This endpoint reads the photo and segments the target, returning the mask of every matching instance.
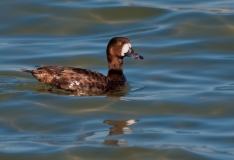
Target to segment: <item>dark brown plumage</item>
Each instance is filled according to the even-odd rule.
[[[123,62],[123,58],[126,56],[132,57],[136,59],[143,59],[143,57],[134,52],[134,51],[131,47],[130,41],[124,37],[115,37],[110,40],[106,49],[108,64],[108,68],[109,68],[107,77],[100,73],[93,71],[85,69],[71,67],[55,66],[42,66],[34,70],[21,69],[25,72],[30,72],[33,76],[41,82],[50,85],[55,88],[62,89],[69,91],[75,92],[79,95],[93,95],[111,93],[123,90],[127,85],[127,81],[123,73],[122,66]]]

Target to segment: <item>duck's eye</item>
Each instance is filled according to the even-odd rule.
[[[120,42],[118,42],[117,45],[120,46],[123,44]]]

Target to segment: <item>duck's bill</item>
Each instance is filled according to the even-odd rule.
[[[131,57],[135,59],[138,59],[143,60],[144,58],[138,54],[131,48],[130,47],[127,53],[125,53],[125,56]]]
[[[140,55],[136,53],[135,52],[132,56],[133,58],[143,60],[144,58]]]

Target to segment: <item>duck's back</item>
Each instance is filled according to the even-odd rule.
[[[43,66],[35,70],[32,70],[31,72],[35,78],[39,80],[40,82],[48,84],[53,86],[57,88],[71,91],[75,91],[81,94],[90,94],[88,93],[94,94],[98,94],[105,93],[108,87],[107,86],[107,78],[103,75],[100,73],[93,71],[85,69],[69,67],[55,66]]]

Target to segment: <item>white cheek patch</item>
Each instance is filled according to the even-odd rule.
[[[124,44],[122,48],[121,56],[126,56],[124,54],[128,52],[129,48],[131,48],[131,44],[129,43],[125,44]]]

